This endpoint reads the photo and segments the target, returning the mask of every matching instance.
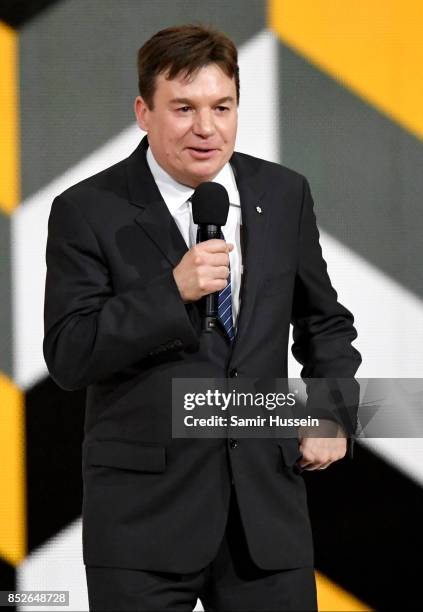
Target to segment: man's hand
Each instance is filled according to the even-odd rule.
[[[311,432],[316,436],[316,428],[307,429],[306,427],[300,428],[300,449],[303,455],[298,464],[301,468],[308,470],[325,469],[332,463],[344,457],[347,449],[347,441],[344,430],[337,424],[331,421],[325,420],[320,420],[320,427],[325,432],[329,433],[335,437],[310,437]]]
[[[187,252],[173,271],[174,278],[179,290],[181,296],[184,302],[193,302],[208,294],[220,291],[226,287],[229,274],[229,252],[233,250],[234,246],[220,239],[212,239],[200,243],[194,246]]]

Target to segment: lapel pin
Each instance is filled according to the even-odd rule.
[[[256,206],[256,209],[257,213],[262,214],[263,212],[261,207],[260,206]]]

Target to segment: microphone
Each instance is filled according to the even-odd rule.
[[[226,225],[229,208],[229,197],[225,188],[218,183],[212,182],[204,182],[199,185],[191,198],[192,204],[193,219],[194,223],[198,225],[198,242],[202,242],[211,239],[220,238],[221,234],[221,227]],[[218,298],[219,292],[217,291],[202,298],[202,326],[204,331],[211,332],[216,325],[218,316]]]

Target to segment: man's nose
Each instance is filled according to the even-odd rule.
[[[193,129],[196,134],[204,137],[208,137],[212,135],[215,130],[214,120],[211,110],[203,110],[196,113]]]

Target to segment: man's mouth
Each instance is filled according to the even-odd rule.
[[[199,160],[203,159],[206,160],[211,158],[217,153],[218,149],[214,148],[198,147],[187,147],[189,154],[195,159]]]

